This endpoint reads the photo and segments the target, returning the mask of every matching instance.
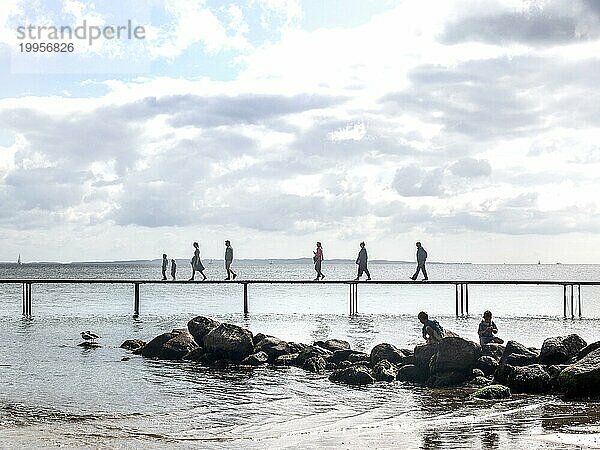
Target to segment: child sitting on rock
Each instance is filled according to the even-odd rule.
[[[418,320],[423,324],[422,333],[424,339],[426,340],[427,344],[437,343],[443,339],[445,334],[444,330],[440,324],[435,320],[429,319],[426,312],[423,311],[418,314]]]
[[[479,337],[481,346],[491,343],[503,344],[503,340],[493,335],[498,333],[498,329],[496,325],[492,319],[492,313],[488,310],[484,312],[482,321],[479,325],[478,332]]]

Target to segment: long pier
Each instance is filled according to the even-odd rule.
[[[249,286],[262,284],[315,285],[347,285],[349,289],[349,315],[358,315],[358,291],[359,285],[367,289],[369,285],[413,285],[425,287],[429,285],[442,285],[455,286],[455,311],[457,317],[469,314],[469,285],[508,285],[563,286],[563,318],[575,318],[575,310],[579,311],[577,316],[582,317],[582,301],[581,286],[600,286],[600,281],[560,281],[538,280],[433,280],[424,282],[416,281],[384,280],[359,281],[349,280],[330,280],[316,281],[295,279],[291,280],[234,280],[230,281],[218,280],[194,281],[180,280],[170,281],[143,279],[0,279],[0,284],[22,284],[22,315],[28,318],[32,318],[33,285],[54,284],[111,284],[130,285],[134,286],[133,316],[137,318],[140,314],[140,286],[151,284],[169,285],[182,284],[191,286],[198,285],[226,284],[243,286],[243,309],[244,315],[249,315]]]

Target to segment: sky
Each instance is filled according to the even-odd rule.
[[[192,256],[192,241],[199,241],[204,258],[222,258],[225,238],[231,240],[238,258],[280,258],[311,257],[317,239],[323,243],[325,258],[354,258],[364,239],[371,259],[413,260],[416,240],[422,241],[431,261],[489,263],[600,263],[600,200],[597,192],[600,163],[600,2],[589,0],[515,1],[343,0],[155,1],[4,0],[0,5],[0,261],[63,261],[145,259]],[[144,39],[19,39],[18,26],[79,26],[143,26]],[[72,53],[21,52],[21,43],[74,43]]]

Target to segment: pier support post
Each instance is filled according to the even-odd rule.
[[[243,300],[244,314],[246,317],[249,313],[248,300],[248,283],[244,283],[243,286]]]
[[[350,316],[354,315],[358,313],[358,283],[350,283],[349,286],[349,304]]]
[[[469,316],[469,299],[468,284],[465,283],[465,305],[466,315]]]
[[[563,311],[564,319],[568,318],[567,317],[567,284],[563,285]]]
[[[468,283],[455,283],[455,311],[456,317],[459,317],[459,308],[460,310],[460,315],[464,316],[466,312],[467,317],[469,314],[469,300]]]
[[[579,318],[583,317],[582,316],[582,307],[581,290],[581,286],[579,283],[578,288],[578,306]]]
[[[23,315],[27,318],[32,318],[32,282],[27,282],[22,284],[22,311]]]
[[[134,283],[134,313],[133,317],[135,318],[139,317],[140,307],[140,287],[139,283]]]
[[[457,284],[455,284],[455,301],[456,317],[459,317],[459,285]]]
[[[574,285],[573,284],[569,287],[571,287],[570,292],[571,314],[571,318],[574,319]]]

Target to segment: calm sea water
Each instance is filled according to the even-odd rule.
[[[33,285],[33,320],[21,320],[21,286],[0,284],[0,447],[181,448],[202,447],[221,448],[364,448],[468,448],[564,448],[568,446],[600,447],[600,404],[566,403],[555,397],[516,395],[509,401],[493,404],[465,400],[465,391],[420,389],[396,383],[357,388],[335,385],[322,376],[309,374],[299,369],[263,367],[251,370],[213,371],[189,363],[148,361],[118,348],[128,338],[150,339],[160,333],[184,326],[194,315],[205,315],[289,340],[305,342],[329,338],[347,339],[354,348],[367,351],[382,341],[409,348],[419,342],[420,325],[414,316],[423,308],[447,327],[474,341],[481,311],[491,308],[502,337],[539,347],[545,337],[576,332],[589,342],[598,340],[596,323],[600,313],[600,289],[582,287],[584,319],[566,320],[562,319],[562,287],[474,286],[469,289],[471,318],[454,318],[454,287],[417,284],[409,286],[359,286],[359,316],[348,317],[348,287],[323,285],[293,286],[250,286],[250,316],[242,315],[242,291],[239,285],[204,285],[197,283],[188,285],[150,285],[141,287],[141,317],[132,319],[133,287],[108,285]],[[433,264],[429,266],[430,279],[511,279],[600,280],[600,265],[457,265]],[[0,265],[0,278],[160,278],[160,266],[114,264],[104,265]],[[241,261],[236,266],[242,278],[311,279],[314,273],[310,264],[252,264]],[[406,279],[415,268],[407,264],[370,264],[374,279]],[[326,279],[348,279],[355,276],[353,264],[324,264]],[[86,351],[76,345],[82,342],[78,332],[89,329],[100,335],[101,348]],[[206,264],[209,278],[223,278],[222,263]],[[179,278],[189,277],[188,267],[181,261]]]

